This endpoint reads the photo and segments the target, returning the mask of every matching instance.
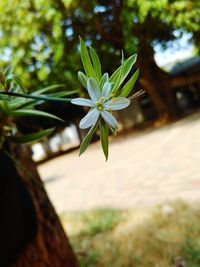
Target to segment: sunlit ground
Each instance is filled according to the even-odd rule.
[[[125,136],[114,138],[111,142],[109,159],[106,164],[99,143],[94,143],[82,157],[78,158],[78,151],[60,157],[40,166],[39,170],[44,180],[48,193],[60,216],[74,250],[80,262],[80,267],[185,267],[200,267],[200,203],[200,170],[199,166],[200,150],[200,114],[198,113],[173,124],[159,128],[152,128],[142,132],[133,133]]]
[[[164,204],[154,208],[143,209],[139,210],[130,209],[126,210],[116,210],[104,209],[81,212],[68,213],[61,216],[63,224],[69,237],[74,250],[80,262],[81,267],[200,267],[200,204],[191,206],[179,201],[172,203]]]
[[[106,164],[100,146],[98,142],[90,146],[83,156],[78,157],[78,150],[50,161],[40,166],[39,171],[45,182],[46,188],[53,203],[58,213],[77,210],[83,210],[100,207],[123,208],[133,207],[136,208],[147,207],[165,201],[179,198],[189,201],[193,201],[200,200],[200,115],[199,113],[175,123],[158,129],[150,129],[140,133],[135,133],[113,139],[110,146],[110,157]]]

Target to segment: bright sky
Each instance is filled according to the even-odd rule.
[[[194,47],[192,44],[188,44],[188,40],[191,38],[191,34],[183,34],[183,36],[176,41],[173,42],[171,47],[170,47],[163,51],[160,45],[157,45],[154,47],[156,52],[155,57],[156,63],[161,67],[166,67],[166,69],[170,69],[178,60],[180,62],[185,60],[193,56],[194,56]]]
[[[188,40],[192,38],[192,35],[188,33],[183,33],[182,36],[175,41],[171,42],[171,47],[170,47],[163,51],[161,45],[157,44],[154,48],[156,52],[155,56],[155,60],[158,65],[167,69],[168,71],[176,62],[180,62],[185,60],[193,56],[194,56],[194,48],[192,44],[188,44]],[[9,61],[12,53],[12,50],[9,48],[5,48],[2,54],[0,54],[0,60],[7,61]],[[179,37],[180,35],[180,30],[179,32],[178,30],[174,32],[175,36]],[[70,30],[67,34],[69,35],[74,34]]]

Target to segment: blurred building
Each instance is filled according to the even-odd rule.
[[[76,125],[71,124],[71,125],[58,132],[54,135],[49,138],[43,139],[43,141],[39,142],[36,143],[32,145],[32,149],[33,153],[32,157],[34,161],[39,162],[49,159],[50,159],[61,154],[78,147],[80,143],[80,141],[77,130],[75,126]]]
[[[194,57],[187,60],[182,63],[180,63],[173,67],[169,73],[171,81],[171,88],[173,96],[174,96],[177,113],[177,117],[191,112],[199,108],[200,108],[200,55],[195,57]],[[149,97],[145,95],[126,109],[118,113],[118,117],[121,122],[122,128],[132,127],[142,123],[146,121],[151,121],[157,119],[157,114]]]
[[[200,107],[200,55],[195,57],[194,57],[180,64],[178,64],[170,71],[170,75],[171,79],[172,89],[176,97],[176,101],[177,109],[179,113],[185,113],[193,110]]]

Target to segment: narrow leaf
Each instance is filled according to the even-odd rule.
[[[69,95],[76,94],[80,91],[76,90],[72,90],[70,91],[62,91],[49,94],[48,93],[48,97],[55,98],[62,98]],[[42,95],[40,96],[44,96],[46,95]]]
[[[83,72],[79,71],[78,74],[78,78],[80,82],[84,88],[87,88],[87,77]]]
[[[49,113],[37,110],[21,109],[19,110],[15,110],[7,112],[8,115],[12,117],[30,116],[42,116],[58,120],[63,122],[63,120],[56,116]]]
[[[90,53],[93,65],[96,75],[98,79],[99,80],[100,80],[102,75],[101,72],[101,64],[98,56],[95,51],[91,46],[90,49]]]
[[[87,134],[83,140],[80,147],[80,151],[79,155],[82,155],[80,154],[84,153],[88,146],[91,141],[92,138],[94,133],[95,133],[95,132],[97,128],[98,122],[96,124],[92,126]]]
[[[16,82],[25,94],[27,91],[24,86],[20,78],[15,74],[9,74],[6,78],[7,81],[15,80]]]
[[[137,57],[136,53],[135,55],[130,56],[129,58],[124,61],[123,77],[122,82],[123,82],[129,73],[133,66],[136,61]],[[112,75],[110,78],[110,82],[113,83],[111,82],[116,82],[117,80],[117,78],[119,74],[122,67],[121,65]]]
[[[129,99],[131,102],[135,101],[146,94],[146,92],[145,91],[141,89],[142,90],[137,91],[136,93],[129,97]]]
[[[5,76],[7,76],[12,73],[13,68],[12,68],[11,64],[10,66],[6,67],[4,71]]]
[[[31,143],[29,142],[37,141],[43,138],[44,137],[49,135],[53,132],[55,128],[52,128],[48,129],[34,133],[29,134],[21,136],[6,136],[6,140],[7,140],[11,142],[20,143]]]
[[[38,95],[46,93],[54,90],[60,88],[64,87],[66,85],[60,84],[54,84],[56,85],[47,86],[47,87],[36,90],[33,92],[35,95]]]
[[[112,90],[112,93],[117,93],[118,90],[120,86],[123,81],[123,77],[124,63],[124,55],[122,50],[122,57],[121,64],[121,68],[116,81]]]
[[[96,78],[95,72],[93,68],[89,54],[86,46],[83,40],[80,37],[80,50],[82,62],[86,73],[87,77],[92,77]]]
[[[139,75],[139,69],[136,70],[136,71],[126,84],[124,86],[121,91],[120,96],[125,97],[127,97],[132,90],[137,79]]]
[[[27,91],[22,82],[20,78],[15,74],[14,75],[14,79],[20,87],[24,93],[27,92]]]
[[[99,124],[100,128],[100,136],[102,147],[106,160],[107,162],[108,156],[108,142],[109,132],[109,128],[107,124],[106,124],[104,120],[101,120]]]
[[[102,89],[105,82],[108,81],[109,81],[109,77],[108,73],[104,73],[104,74],[101,79],[100,82],[100,89]]]

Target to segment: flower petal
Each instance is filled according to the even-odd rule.
[[[76,99],[72,99],[71,102],[73,104],[83,106],[94,107],[94,103],[89,99],[81,98],[74,98]]]
[[[81,120],[79,126],[81,129],[85,129],[88,128],[96,123],[98,119],[100,114],[98,110],[96,108],[91,110],[90,110],[86,116]]]
[[[100,89],[98,84],[94,78],[89,78],[87,82],[87,89],[89,94],[91,98],[94,102],[99,100],[101,96],[101,94]]]
[[[103,86],[102,93],[102,95],[106,98],[108,98],[111,92],[111,83],[107,81],[106,81]]]
[[[107,111],[103,111],[102,110],[101,115],[103,118],[108,124],[111,128],[115,130],[117,129],[118,123],[116,119]]]
[[[122,97],[115,97],[117,98],[113,98],[105,103],[104,105],[106,109],[110,109],[109,108],[113,110],[120,110],[126,108],[128,105],[129,107],[130,101],[130,100],[126,98]]]

